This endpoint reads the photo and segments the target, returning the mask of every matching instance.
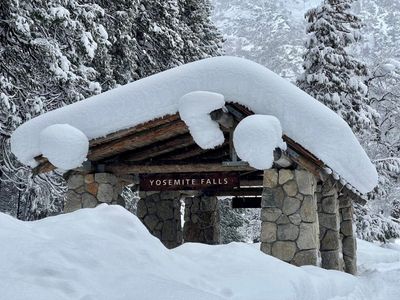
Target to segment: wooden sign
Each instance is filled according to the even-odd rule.
[[[161,174],[140,174],[140,191],[155,191],[178,190],[202,190],[206,191],[219,190],[229,190],[240,186],[240,179],[238,173],[233,173],[220,172],[216,173],[183,173]]]

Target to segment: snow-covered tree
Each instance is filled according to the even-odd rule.
[[[214,56],[222,46],[222,38],[220,34],[213,23],[210,18],[212,8],[209,0],[179,0],[179,9],[182,26],[182,37],[184,45],[183,51],[183,55],[185,58],[185,62],[192,60],[198,60],[207,57]]]
[[[223,199],[219,199],[218,203],[219,207],[218,207],[220,215],[220,236],[222,244],[226,244],[232,242],[245,242],[246,238],[241,229],[245,224],[245,220],[242,215],[243,209],[232,209],[231,204],[231,199],[227,198]]]
[[[398,78],[400,55],[400,42],[398,29],[400,25],[400,2],[391,0],[359,0],[352,3],[351,12],[362,18],[363,24],[360,31],[363,38],[360,42],[351,44],[346,49],[352,56],[360,59],[368,65],[370,75],[359,77],[368,88],[367,103],[381,115],[372,131],[367,130],[357,136],[375,164],[379,174],[379,185],[371,195],[367,207],[357,207],[357,227],[359,237],[367,239],[392,236],[400,213],[399,162],[399,147],[400,127],[398,99],[400,95]],[[227,54],[246,57],[262,64],[284,77],[293,79],[301,68],[303,48],[302,41],[306,24],[302,22],[305,13],[309,8],[318,6],[323,0],[304,0],[282,1],[259,0],[251,1],[227,0],[214,0],[215,6],[214,18],[225,39],[224,49]],[[245,214],[244,219],[250,219]]]
[[[225,39],[224,48],[227,54],[248,58],[265,66],[285,78],[292,80],[301,72],[301,66],[303,49],[302,42],[302,33],[304,29],[304,24],[301,9],[306,5],[310,5],[297,0],[292,1],[274,0],[255,0],[251,1],[231,0],[214,0],[215,8],[214,18],[216,23],[223,34]]]
[[[308,38],[305,44],[306,48],[303,67],[305,72],[298,78],[298,86],[318,100],[336,112],[352,127],[353,131],[361,133],[376,127],[378,115],[370,105],[367,95],[368,89],[364,81],[369,74],[366,64],[357,59],[350,54],[349,47],[354,43],[360,41],[361,20],[350,11],[352,0],[326,0],[316,8],[309,10],[306,14],[308,25],[306,30]]]
[[[5,0],[0,3],[0,199],[14,199],[10,202],[18,205],[1,205],[2,209],[26,219],[34,219],[62,209],[60,204],[65,190],[62,177],[56,173],[33,177],[29,169],[19,164],[10,152],[9,138],[16,127],[25,121],[42,113],[85,98],[117,86],[184,63],[219,54],[221,41],[219,34],[209,21],[209,0],[199,1],[192,5],[190,1],[176,0],[165,1],[159,0],[120,0],[116,1],[94,0],[47,0],[29,1]],[[197,10],[195,17],[190,15],[190,9]]]

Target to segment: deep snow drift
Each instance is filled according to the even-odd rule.
[[[177,113],[181,97],[193,91],[206,91],[222,94],[227,102],[237,102],[251,109],[254,113],[275,116],[280,122],[284,133],[314,154],[349,183],[363,193],[371,191],[377,185],[377,174],[375,168],[360,145],[350,128],[338,115],[298,88],[261,65],[244,59],[231,57],[215,57],[187,64],[143,79],[45,114],[37,117],[20,126],[13,134],[11,140],[12,151],[22,163],[32,166],[36,165],[34,157],[40,155],[39,139],[40,131],[53,124],[68,124],[82,131],[90,140],[160,117]]]
[[[66,299],[75,300],[128,300],[132,299],[151,300],[241,299],[246,300],[268,299],[277,300],[284,299],[291,300],[302,299],[306,300],[321,299],[379,299],[392,300],[400,298],[381,298],[380,295],[387,296],[394,291],[386,282],[398,280],[398,277],[385,278],[383,273],[369,270],[359,278],[340,272],[328,271],[315,267],[295,267],[260,252],[255,246],[239,243],[217,246],[189,243],[172,250],[167,250],[157,239],[150,235],[138,219],[121,207],[103,205],[93,209],[83,209],[73,213],[48,218],[34,222],[22,222],[0,213],[0,300],[62,300]],[[360,246],[361,270],[375,264],[380,269],[392,267],[388,274],[399,274],[400,251],[385,249],[363,242]]]

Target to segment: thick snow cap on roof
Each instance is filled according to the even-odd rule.
[[[46,113],[31,120],[20,126],[13,134],[11,140],[12,151],[22,163],[32,166],[37,166],[34,157],[41,154],[39,143],[40,132],[48,126],[56,124],[68,124],[80,130],[90,139],[98,138],[117,131],[128,128],[153,119],[178,112],[179,100],[182,96],[194,91],[208,91],[224,95],[226,102],[237,102],[247,107],[257,114],[273,115],[280,121],[283,132],[315,155],[361,193],[367,193],[377,185],[377,172],[373,165],[346,122],[335,113],[298,88],[261,65],[244,59],[232,57],[217,57],[186,64],[106,92],[62,108]]]

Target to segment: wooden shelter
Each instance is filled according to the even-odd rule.
[[[286,151],[276,150],[274,154],[274,165],[272,169],[263,171],[255,169],[237,158],[232,140],[234,127],[243,119],[253,113],[245,107],[236,103],[227,103],[225,108],[210,113],[212,120],[218,122],[225,136],[225,144],[211,150],[205,150],[196,145],[186,125],[177,114],[160,118],[90,141],[90,149],[84,166],[66,173],[69,189],[65,205],[65,212],[87,207],[93,207],[103,202],[124,204],[119,195],[124,185],[135,184],[139,190],[141,199],[138,204],[138,216],[152,233],[171,249],[185,241],[200,242],[212,244],[219,243],[219,218],[217,204],[217,196],[233,196],[233,207],[261,207],[262,229],[261,233],[262,251],[296,265],[312,264],[317,265],[322,257],[322,266],[329,269],[343,270],[354,274],[356,270],[355,240],[352,227],[352,201],[363,201],[361,198],[326,172],[324,163],[306,149],[287,136],[282,136],[288,147]],[[44,157],[35,157],[39,164],[34,170],[35,174],[51,171],[56,168]],[[200,180],[201,175],[210,181],[204,180],[204,184],[196,186],[181,185],[182,180]],[[180,218],[180,199],[185,199],[185,223],[182,230]],[[165,180],[167,186],[152,189],[149,185],[150,180],[161,182]],[[228,185],[220,184],[225,179]]]
[[[253,114],[250,110],[236,103],[231,103],[226,105],[227,111],[218,110],[211,113],[212,119],[219,123],[225,137],[225,143],[217,148],[210,150],[200,148],[193,139],[186,124],[180,119],[179,114],[172,115],[157,119],[90,141],[90,149],[84,167],[76,170],[83,173],[100,172],[106,172],[115,174],[119,176],[123,175],[207,172],[234,172],[240,176],[241,185],[233,190],[223,191],[213,191],[216,196],[256,196],[261,197],[263,171],[257,170],[249,166],[246,162],[240,161],[235,153],[232,141],[233,128],[244,118]],[[277,149],[274,155],[276,167],[287,168],[297,165],[308,170],[319,177],[323,174],[324,163],[300,145],[287,136],[283,136],[283,140],[287,143],[288,147],[287,151],[283,152]],[[57,169],[45,157],[40,156],[35,158],[39,164],[34,170],[34,174],[45,173]],[[260,200],[254,199],[260,208]]]

